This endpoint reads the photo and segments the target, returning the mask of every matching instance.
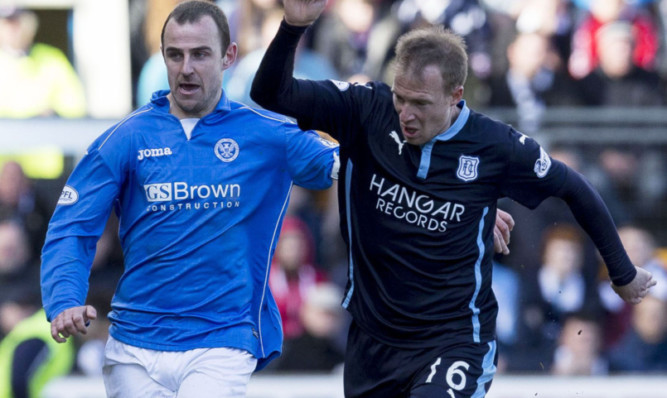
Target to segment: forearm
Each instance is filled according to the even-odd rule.
[[[293,76],[295,56],[299,41],[307,27],[298,27],[289,25],[283,20],[278,32],[266,51],[252,84],[250,96],[257,103],[267,109],[293,116],[290,106],[285,106],[294,96],[290,95],[295,89],[296,81]]]
[[[94,257],[97,238],[93,237],[72,236],[54,239],[47,238],[47,242],[42,253],[41,283],[42,301],[49,321],[56,317],[59,313],[66,309],[84,304],[88,291],[88,280],[93,257]]]
[[[628,284],[636,276],[636,271],[625,250],[618,235],[616,227],[610,214],[602,199],[595,189],[579,174],[570,170],[568,176],[559,196],[566,201],[576,220],[592,239],[605,262],[611,279],[615,284],[620,286]]]

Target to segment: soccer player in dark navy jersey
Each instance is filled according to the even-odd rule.
[[[650,273],[633,265],[627,257],[605,204],[582,176],[550,157],[536,141],[508,126],[469,109],[462,97],[468,66],[463,39],[437,26],[410,32],[398,39],[394,87],[376,81],[363,85],[342,82],[297,80],[292,77],[295,51],[303,31],[322,13],[326,0],[285,0],[285,18],[256,75],[251,95],[263,107],[295,117],[301,128],[321,129],[340,141],[341,167],[339,189],[341,231],[349,251],[348,283],[342,304],[352,315],[344,373],[346,397],[484,397],[495,373],[497,358],[495,332],[497,305],[491,286],[493,233],[497,199],[507,196],[532,209],[549,196],[561,197],[596,244],[606,264],[615,290],[627,302],[638,303],[655,283]]]

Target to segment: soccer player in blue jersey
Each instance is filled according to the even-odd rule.
[[[251,98],[266,108],[295,117],[301,127],[326,131],[340,142],[341,180],[339,187],[341,230],[349,251],[348,283],[342,305],[352,314],[344,372],[346,398],[431,397],[484,397],[495,373],[497,357],[495,335],[497,304],[491,287],[493,230],[497,199],[507,196],[532,209],[550,195],[562,198],[595,243],[607,265],[615,291],[625,300],[637,304],[655,283],[648,272],[631,264],[604,203],[582,176],[552,158],[535,141],[512,128],[469,109],[462,97],[468,65],[463,39],[438,26],[410,32],[398,39],[394,87],[376,81],[362,85],[343,82],[298,80],[292,77],[295,52],[302,33],[323,12],[326,0],[284,0],[285,19],[267,51],[253,84]]]
[[[120,218],[119,234],[124,252],[125,268],[112,301],[110,338],[107,344],[104,371],[105,386],[109,397],[244,397],[249,376],[279,354],[283,342],[279,313],[268,287],[269,268],[293,183],[316,190],[329,187],[336,172],[337,146],[324,141],[313,131],[304,132],[284,117],[267,111],[259,111],[229,100],[221,89],[223,72],[231,66],[237,55],[237,44],[231,43],[226,17],[213,2],[193,1],[179,4],[168,17],[162,33],[162,50],[168,71],[170,91],[155,92],[151,102],[132,113],[95,140],[69,178],[50,223],[42,255],[41,283],[44,304],[54,340],[62,342],[76,333],[86,333],[86,323],[97,317],[95,308],[85,304],[89,274],[97,242],[112,208]]]

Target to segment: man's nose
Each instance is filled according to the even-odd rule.
[[[401,121],[410,121],[414,119],[414,113],[411,108],[410,106],[404,105],[399,110],[399,117]]]
[[[181,72],[186,75],[192,74],[194,69],[193,68],[192,60],[191,60],[190,56],[186,55],[183,60],[183,63],[181,68]]]

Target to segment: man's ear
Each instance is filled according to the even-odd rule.
[[[225,70],[231,67],[235,61],[237,57],[238,53],[238,47],[236,43],[232,42],[228,47],[223,57],[223,70]]]
[[[452,103],[451,105],[453,106],[457,104],[462,100],[463,96],[464,90],[463,86],[457,86],[452,93]]]

